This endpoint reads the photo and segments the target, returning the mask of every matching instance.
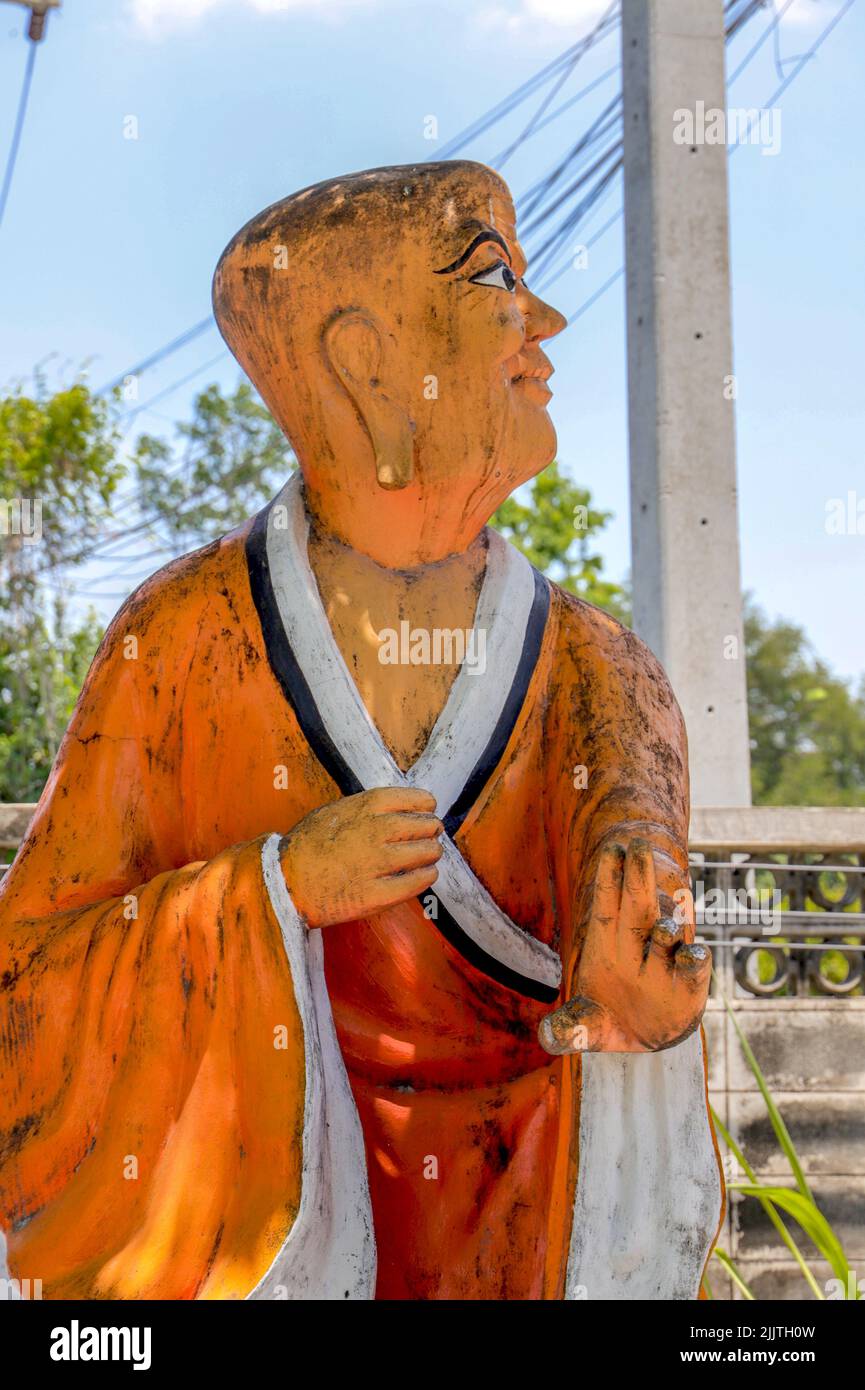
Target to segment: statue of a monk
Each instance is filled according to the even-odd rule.
[[[685,730],[667,679],[644,645],[613,619],[551,583],[486,524],[499,503],[555,457],[546,341],[565,321],[530,290],[506,184],[481,164],[449,162],[375,170],[331,180],[284,199],[250,221],[223,253],[214,280],[219,329],[293,445],[301,469],[247,525],[158,571],[122,607],[103,641],[0,903],[0,1215],[13,1277],[41,1279],[45,1298],[694,1299],[722,1213],[722,1183],[708,1110],[701,1021],[711,968],[687,891],[688,786]]]

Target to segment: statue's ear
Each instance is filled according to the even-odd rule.
[[[372,445],[378,484],[383,488],[393,490],[405,487],[413,479],[413,442],[414,424],[406,407],[386,392],[380,379],[385,343],[385,334],[375,317],[360,310],[348,310],[338,315],[328,323],[323,336],[323,348],[329,365],[353,402],[366,428]]]

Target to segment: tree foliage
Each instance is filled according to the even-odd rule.
[[[629,621],[628,592],[621,586],[602,578],[603,558],[590,548],[613,514],[593,508],[589,491],[572,482],[555,461],[531,483],[530,502],[524,503],[511,496],[497,510],[490,523],[504,535],[538,568],[571,593],[610,612],[622,622]]]
[[[865,682],[856,689],[834,675],[814,653],[802,629],[782,618],[771,623],[753,603],[747,603],[745,625],[753,797],[757,804],[794,805],[865,805]]]
[[[141,511],[155,519],[176,544],[178,552],[200,545],[227,533],[257,511],[279,488],[296,463],[287,439],[248,382],[241,382],[232,394],[224,395],[217,385],[211,385],[196,397],[191,420],[177,425],[178,442],[174,446],[164,439],[145,434],[138,439],[134,461]]]
[[[113,402],[94,395],[82,379],[51,392],[43,374],[36,373],[32,393],[17,384],[0,399],[0,498],[4,503],[4,523],[12,504],[22,501],[38,504],[40,537],[34,542],[5,525],[0,530],[5,586],[2,602],[7,609],[26,600],[38,579],[49,571],[82,562],[105,521],[112,496],[125,469],[118,456],[120,435],[114,416]]]
[[[83,562],[107,517],[111,499],[124,470],[118,456],[119,436],[112,401],[96,397],[81,379],[52,391],[43,374],[36,372],[31,392],[18,383],[0,398],[0,742],[0,801],[27,800],[39,795],[102,630],[92,613],[76,627],[69,626],[62,598],[64,571]]]
[[[50,771],[56,750],[71,716],[79,692],[104,630],[93,610],[75,625],[69,624],[62,600],[57,598],[47,614],[34,612],[26,630],[12,629],[6,621],[0,621],[0,802],[37,801]]]

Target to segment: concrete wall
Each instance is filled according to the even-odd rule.
[[[733,1006],[739,1024],[752,1048],[791,1135],[817,1203],[839,1237],[859,1278],[865,1280],[865,999],[816,999],[810,1000],[737,1000]],[[741,1050],[735,1030],[723,1006],[712,1001],[706,1016],[711,1102],[761,1180],[795,1187],[787,1161],[776,1141],[761,1094]],[[797,1266],[756,1199],[730,1194],[727,1222],[719,1243],[729,1252],[758,1300],[813,1298]],[[790,1219],[786,1224],[821,1286],[834,1275]],[[741,1297],[714,1259],[709,1268],[715,1297]]]

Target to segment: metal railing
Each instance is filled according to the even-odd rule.
[[[698,933],[713,948],[717,990],[729,998],[773,999],[854,998],[865,994],[865,808],[758,808],[698,808],[692,818],[690,860]]]

